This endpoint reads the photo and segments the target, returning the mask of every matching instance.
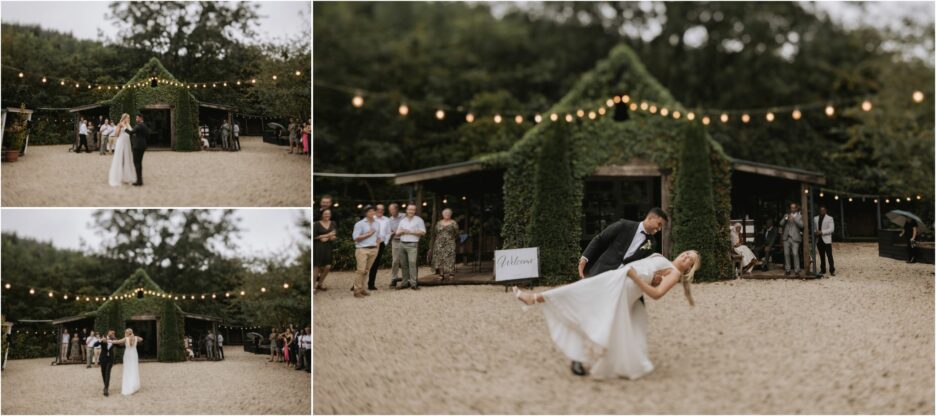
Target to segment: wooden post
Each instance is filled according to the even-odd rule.
[[[671,203],[671,192],[670,175],[663,175],[660,177],[661,183],[661,209],[666,213],[671,215],[670,209]],[[672,240],[670,235],[671,229],[671,221],[666,221],[662,231],[662,253],[665,257],[669,257],[672,250]]]
[[[484,236],[484,224],[485,220],[484,207],[484,193],[482,192],[479,198],[480,208],[479,234],[477,252],[477,263],[476,272],[479,273],[481,272],[481,260],[483,248]],[[468,205],[472,204],[470,200]]]
[[[422,183],[416,183],[416,198],[415,202],[416,206],[416,215],[421,217],[422,211],[422,204],[424,200],[423,187]]]
[[[875,234],[877,236],[879,229],[880,231],[882,226],[881,221],[881,208],[880,197],[878,196],[874,198],[878,201],[875,203],[877,216],[876,221],[877,226]]]
[[[844,198],[840,198],[840,225],[842,238],[843,242],[846,237],[846,231],[844,215]]]
[[[801,190],[800,192],[802,205],[801,206],[801,215],[803,223],[803,236],[802,259],[804,272],[810,269],[811,261],[810,254],[810,250],[812,239],[810,231],[810,226],[811,220],[809,216],[808,203],[808,185],[804,183],[801,183]]]

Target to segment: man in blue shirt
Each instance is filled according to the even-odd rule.
[[[352,236],[355,242],[356,276],[355,282],[353,287],[354,297],[358,298],[362,298],[371,294],[365,289],[365,280],[378,255],[378,248],[381,242],[379,236],[380,226],[375,219],[375,208],[369,205],[364,207],[365,217],[355,224]]]

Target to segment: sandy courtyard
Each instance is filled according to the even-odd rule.
[[[275,414],[308,414],[310,410],[310,373],[284,368],[282,363],[269,363],[266,356],[244,352],[241,346],[225,347],[226,360],[219,362],[193,362],[171,363],[145,362],[140,365],[141,389],[132,396],[121,396],[120,391],[123,367],[119,364],[112,367],[110,397],[103,397],[100,368],[89,369],[82,365],[49,366],[52,358],[11,360],[2,374],[2,414]]]
[[[106,183],[112,157],[85,153],[77,154],[68,152],[69,145],[30,146],[25,156],[15,163],[2,163],[2,205],[8,207],[26,206],[33,207],[107,207],[111,206],[132,207],[304,207],[309,206],[311,198],[311,165],[308,157],[286,154],[288,148],[265,143],[258,137],[241,137],[241,152],[227,152],[203,151],[198,152],[146,151],[143,161],[144,187],[122,186],[113,189]]]
[[[389,270],[380,271],[377,291],[366,299],[354,299],[349,291],[353,273],[333,273],[326,283],[332,290],[314,295],[314,411],[318,414],[351,413],[433,414],[462,413],[677,413],[808,413],[934,414],[934,266],[878,258],[876,244],[836,244],[837,276],[816,281],[773,280],[769,281],[744,280],[694,285],[695,308],[689,307],[679,289],[658,301],[648,300],[650,357],[657,369],[640,380],[598,381],[571,375],[568,361],[552,345],[541,310],[522,311],[518,302],[500,286],[425,287],[419,292],[388,290]]]

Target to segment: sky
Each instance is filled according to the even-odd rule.
[[[61,248],[80,249],[82,240],[86,242],[88,247],[99,247],[103,240],[90,226],[94,209],[3,209],[0,224],[3,232],[15,232],[19,235],[30,237],[43,241],[51,241],[54,246]],[[242,230],[240,238],[236,240],[238,248],[237,254],[255,257],[267,257],[274,253],[294,253],[296,245],[303,236],[296,223],[303,210],[299,209],[240,209],[234,214],[241,219],[240,226]]]
[[[0,21],[8,23],[38,24],[44,28],[72,34],[79,39],[98,40],[98,30],[102,31],[107,39],[117,39],[118,29],[112,21],[104,18],[110,11],[108,1],[11,1],[4,0],[0,5]],[[281,40],[302,34],[304,29],[310,25],[311,19],[310,1],[258,1],[260,19],[259,26],[254,28],[258,34],[260,40],[269,41]]]

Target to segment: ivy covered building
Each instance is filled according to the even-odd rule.
[[[697,123],[687,123],[684,116],[691,110],[684,107],[650,74],[630,48],[621,44],[576,83],[566,96],[542,115],[543,121],[527,131],[509,150],[464,162],[395,174],[394,184],[412,186],[418,208],[430,194],[433,223],[443,207],[451,207],[462,220],[461,229],[471,234],[470,248],[461,250],[468,258],[477,258],[478,270],[497,248],[540,247],[540,274],[554,284],[577,277],[577,261],[586,243],[606,226],[621,218],[640,220],[651,207],[660,206],[672,215],[660,241],[666,256],[687,249],[699,249],[703,258],[703,267],[696,279],[710,280],[733,277],[729,225],[734,220],[745,222],[745,240],[753,241],[753,222],[765,217],[778,218],[790,201],[806,202],[807,187],[826,184],[823,174],[733,159]],[[655,111],[632,111],[628,102],[607,103],[608,98],[625,95],[623,101],[655,103]],[[698,181],[679,181],[682,171],[707,177],[705,190],[698,187]],[[605,115],[588,113],[604,107]],[[677,120],[672,116],[677,110],[683,116]],[[688,189],[679,189],[677,183],[685,183]],[[551,114],[557,114],[558,121],[550,121]],[[572,122],[564,121],[567,114],[572,116]],[[683,163],[694,164],[683,170]]]
[[[156,148],[166,148],[178,151],[194,151],[200,149],[198,125],[206,124],[214,128],[224,120],[233,123],[233,114],[238,111],[236,107],[200,102],[155,58],[151,58],[144,66],[140,68],[131,80],[109,100],[70,109],[76,124],[83,117],[87,119],[103,116],[116,124],[123,113],[129,114],[134,125],[136,114],[141,114],[152,132],[147,145]]]
[[[115,330],[117,338],[123,338],[125,328],[132,328],[135,334],[143,338],[137,349],[141,360],[157,360],[163,362],[186,361],[183,339],[184,334],[192,335],[194,339],[201,339],[209,330],[217,333],[221,319],[213,316],[185,313],[174,298],[170,298],[142,269],[138,269],[115,290],[97,310],[79,315],[52,320],[57,330],[57,339],[60,340],[66,328],[72,336],[83,329],[93,330],[105,335],[108,330]],[[60,357],[56,357],[56,363],[61,364]],[[118,361],[122,354],[117,354]]]

